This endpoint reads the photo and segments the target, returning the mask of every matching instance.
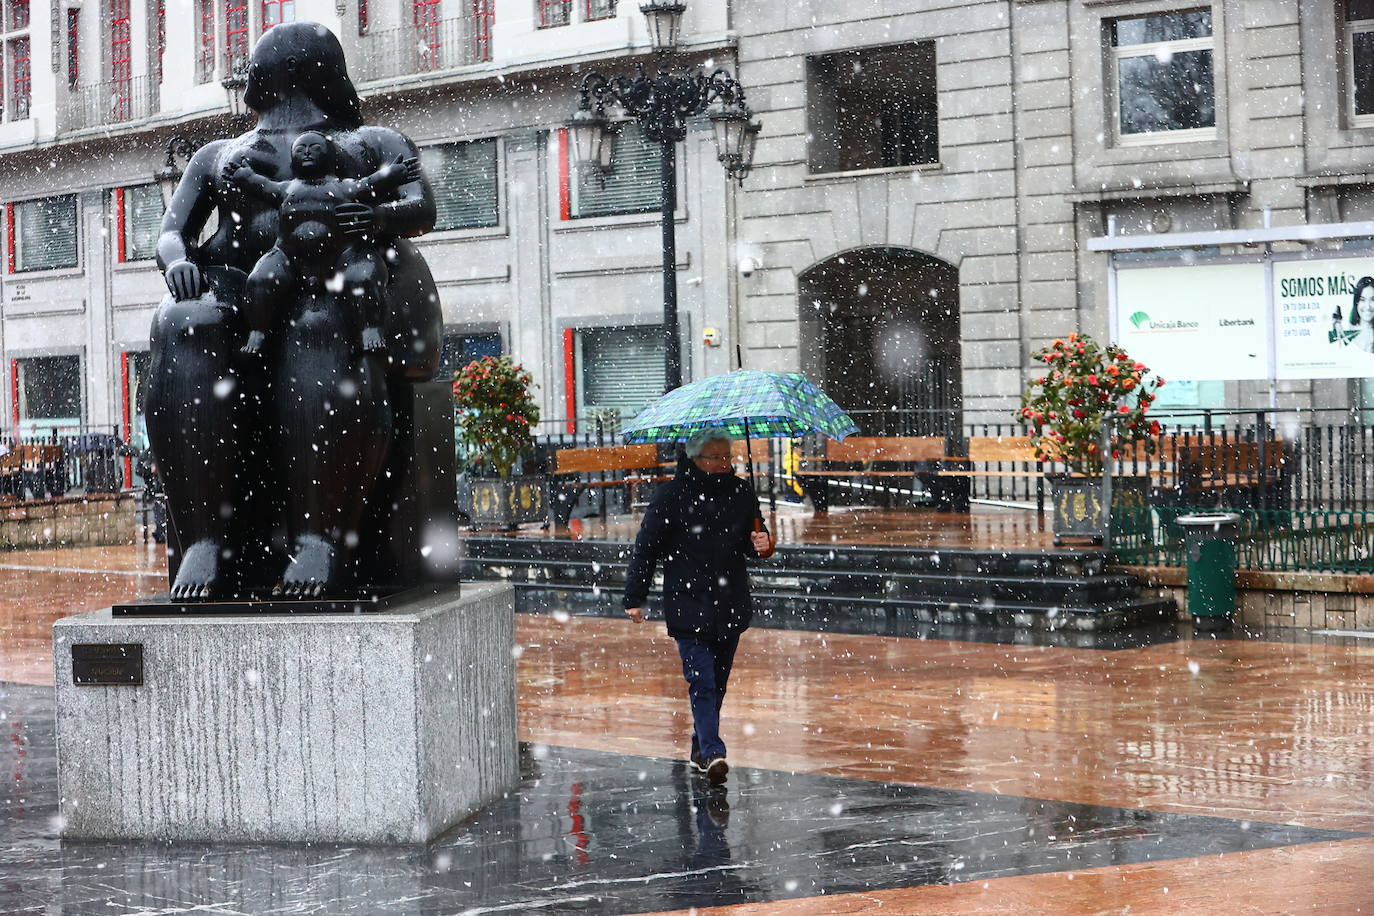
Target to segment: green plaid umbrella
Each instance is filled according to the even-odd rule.
[[[628,444],[685,442],[701,429],[719,427],[736,439],[794,437],[817,431],[838,440],[859,431],[854,422],[837,404],[800,374],[741,370],[706,378],[671,391],[650,405],[621,431]]]

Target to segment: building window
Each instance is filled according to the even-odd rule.
[[[108,17],[110,65],[110,102],[112,119],[116,121],[126,120],[131,116],[132,98],[132,58],[130,0],[110,0]]]
[[[166,49],[166,0],[156,0],[155,17],[155,43],[153,65],[153,81],[156,85],[161,83],[163,75],[164,58]]]
[[[210,82],[214,75],[216,51],[216,39],[215,8],[213,0],[196,0],[196,59],[195,80],[198,85]]]
[[[812,173],[824,173],[935,164],[939,159],[935,44],[930,41],[814,56],[807,59],[807,97],[809,132],[808,166]]]
[[[123,262],[146,260],[155,257],[164,208],[160,187],[154,183],[125,188],[119,188],[115,191],[116,219],[119,229],[118,261]]]
[[[420,158],[435,195],[437,216],[434,230],[439,231],[497,226],[499,222],[498,164],[496,142],[493,138],[474,141],[435,145],[421,149]]]
[[[60,356],[20,358],[13,360],[12,369],[15,375],[14,387],[18,397],[15,407],[16,418],[23,427],[30,429],[41,426],[79,426],[82,418],[82,386],[80,356]]]
[[[569,25],[571,20],[572,0],[535,0],[537,9],[537,18],[538,28],[542,29]]]
[[[30,115],[32,85],[31,74],[30,41],[28,37],[11,38],[7,43],[11,77],[9,103],[7,107],[12,120],[26,120]]]
[[[584,416],[597,409],[615,409],[624,417],[633,417],[662,395],[665,383],[664,348],[661,325],[605,328],[583,328],[576,332],[574,364],[577,368],[577,415]]]
[[[249,52],[249,31],[248,0],[225,0],[225,40],[224,55],[226,72],[231,73],[238,72],[246,69]]]
[[[4,52],[0,61],[0,84],[4,84],[0,96],[0,114],[8,121],[26,120],[30,115],[32,92],[31,50],[28,29],[30,22],[30,9],[29,0],[3,0],[3,19],[4,33],[0,48]]]
[[[473,48],[475,61],[490,61],[492,57],[491,43],[494,20],[494,12],[495,0],[472,0],[473,34]]]
[[[442,348],[439,366],[434,378],[444,380],[451,379],[458,372],[472,362],[489,356],[500,357],[503,351],[500,333],[489,333],[445,334],[442,340]]]
[[[585,0],[585,20],[592,21],[611,18],[615,17],[617,4],[616,0]]]
[[[1202,10],[1116,19],[1109,24],[1115,75],[1118,139],[1124,143],[1214,139],[1216,134],[1212,18],[1210,11]]]
[[[1347,90],[1350,101],[1350,115],[1353,126],[1374,126],[1374,0],[1347,0],[1345,11],[1346,18],[1345,55],[1348,75]]]
[[[262,27],[264,31],[278,24],[295,21],[295,0],[262,0]]]
[[[562,183],[566,191],[563,209],[564,219],[571,219],[653,212],[662,207],[661,145],[647,138],[637,123],[623,122],[616,138],[612,168],[604,173],[594,169],[582,170],[571,149],[567,149],[565,161],[571,180]]]
[[[416,64],[416,72],[427,72],[439,69],[441,62],[442,47],[441,22],[441,0],[413,0],[413,18],[417,33],[417,42],[418,58]]]
[[[66,12],[67,22],[67,79],[69,88],[74,89],[78,86],[80,76],[79,59],[80,37],[80,9],[72,8]]]
[[[7,242],[10,273],[76,267],[78,263],[77,232],[77,203],[75,195],[66,195],[58,197],[7,204]]]
[[[358,0],[357,17],[357,30],[359,36],[364,36],[368,33],[370,13],[368,0]]]

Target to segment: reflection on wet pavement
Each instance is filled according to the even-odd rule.
[[[738,767],[725,787],[711,788],[679,761],[526,744],[518,791],[424,849],[58,843],[51,693],[39,687],[0,688],[11,739],[0,753],[0,771],[10,775],[0,792],[0,909],[9,914],[52,911],[173,912],[174,908],[211,907],[256,914],[304,912],[318,906],[331,913],[566,912],[631,913],[988,879],[1345,839],[1353,835],[1281,825],[1111,808]]]

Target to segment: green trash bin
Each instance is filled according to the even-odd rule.
[[[1175,521],[1184,531],[1187,562],[1187,607],[1198,630],[1216,630],[1230,627],[1236,606],[1235,572],[1236,568],[1235,540],[1240,516],[1234,513],[1208,513],[1178,516]]]

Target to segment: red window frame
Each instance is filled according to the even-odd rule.
[[[232,73],[246,65],[249,49],[249,17],[248,0],[225,0],[225,39],[224,50],[226,71]]]
[[[29,37],[24,36],[9,40],[9,55],[11,62],[11,106],[10,110],[12,119],[17,120],[27,119],[30,115],[32,85],[31,64],[31,46]]]
[[[8,23],[7,30],[14,30],[26,28],[30,25],[30,0],[9,0],[8,7]]]
[[[367,34],[369,25],[369,5],[368,0],[358,0],[358,18],[357,23],[358,31],[358,35],[362,36]]]
[[[116,121],[126,120],[131,116],[132,100],[132,29],[130,0],[109,0],[108,12],[110,72],[111,86],[110,102],[112,119]]]
[[[538,29],[552,28],[565,26],[571,24],[571,16],[572,0],[536,0],[538,11]],[[561,11],[562,18],[560,22],[551,16],[551,11]]]
[[[154,79],[158,84],[162,82],[164,59],[166,48],[166,0],[157,0],[155,14],[156,18],[155,53],[154,63],[155,67]]]
[[[616,14],[616,0],[609,0],[602,12],[596,9],[597,0],[585,0],[584,12],[586,21],[595,21],[614,18]]]
[[[122,415],[125,443],[131,443],[133,439],[133,433],[131,425],[130,380],[130,352],[122,351],[120,355],[120,377],[121,387]],[[133,486],[132,460],[131,456],[126,455],[123,462],[124,478],[124,488],[129,488]]]
[[[197,72],[196,77],[198,82],[207,82],[213,77],[216,45],[214,5],[213,0],[197,0],[199,12],[197,19],[198,32],[197,39]]]
[[[275,25],[294,20],[295,16],[295,0],[262,0],[261,7],[261,19],[263,32]],[[271,14],[274,10],[277,18],[273,21]],[[291,19],[284,18],[290,12]]]
[[[441,0],[413,0],[412,6],[414,23],[418,36],[416,71],[421,72],[438,70],[441,66],[442,43],[441,30]]]
[[[490,61],[492,57],[492,47],[491,42],[494,23],[494,14],[495,0],[471,0],[472,8],[474,52],[474,58],[478,61]]]
[[[69,88],[75,89],[79,85],[80,73],[79,56],[80,40],[80,8],[68,8],[67,13],[67,75]]]
[[[118,263],[125,263],[127,259],[126,232],[125,190],[122,186],[114,189],[115,218],[117,230],[116,234],[117,238],[116,246]]]

